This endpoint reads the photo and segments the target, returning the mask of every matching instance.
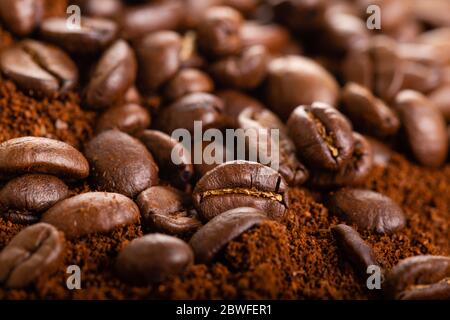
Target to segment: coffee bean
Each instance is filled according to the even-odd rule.
[[[103,54],[96,66],[86,89],[85,98],[86,103],[92,108],[99,109],[103,109],[111,106],[122,99],[130,86],[134,83],[137,68],[134,54],[132,50],[126,42],[122,40],[118,40],[107,49]]]
[[[151,186],[158,184],[158,168],[150,153],[141,142],[125,133],[115,130],[110,130],[101,133],[90,141],[86,147],[85,154],[91,166],[93,183],[101,190],[120,193],[133,198],[141,192]]]
[[[442,115],[437,108],[433,105],[431,101],[421,94],[417,92],[409,90],[404,90],[397,95],[395,101],[395,106],[403,125],[409,145],[415,158],[423,165],[433,167],[437,167],[441,165],[445,162],[447,155],[449,142],[447,137],[445,121]]]
[[[366,275],[367,268],[371,265],[378,265],[375,255],[372,248],[363,240],[358,232],[351,227],[344,224],[339,224],[331,228],[332,233],[338,244],[342,248],[343,252],[346,256],[355,266],[357,271],[361,274]]]
[[[251,21],[247,21],[242,25],[240,34],[242,41],[244,47],[250,47],[256,45],[263,45],[270,53],[275,54],[279,54],[287,52],[289,48],[292,44],[292,40],[288,31],[284,28],[276,24],[260,24],[256,22]]]
[[[440,87],[435,90],[428,95],[429,100],[433,102],[443,115],[447,122],[450,122],[450,84],[448,84]]]
[[[92,17],[111,18],[115,18],[119,16],[123,9],[123,5],[121,0],[71,0],[70,3],[77,5],[81,8],[81,12],[86,15]]]
[[[94,233],[104,233],[109,232],[118,227],[138,223],[140,218],[139,210],[136,204],[130,199],[120,194],[100,192],[88,192],[61,201],[52,207],[43,214],[41,221],[52,225],[62,231],[69,238],[75,238]]]
[[[414,2],[413,7],[413,11],[417,18],[421,21],[431,26],[441,27],[450,27],[450,24],[447,13],[450,9],[450,2],[443,0],[436,0],[429,3],[424,3],[420,1]]]
[[[132,241],[119,253],[116,263],[116,268],[120,277],[126,281],[134,284],[141,285],[164,281],[171,276],[180,274],[186,271],[193,263],[193,253],[188,244],[181,240],[171,236],[156,233],[147,235]]]
[[[402,260],[387,274],[384,287],[386,295],[391,299],[412,300],[425,300],[430,299],[434,300],[441,299],[446,300],[450,299],[450,258],[442,256],[422,255],[408,258]]]
[[[247,130],[248,129],[254,130],[255,136],[248,139],[248,150],[254,149],[256,155],[262,153],[267,155],[271,154],[271,143],[275,143],[278,150],[279,172],[286,180],[289,185],[299,185],[304,183],[309,177],[309,173],[303,164],[298,161],[294,144],[287,134],[287,129],[279,118],[269,110],[265,109],[258,111],[251,108],[247,108],[239,114],[238,121],[240,128]],[[267,150],[262,150],[263,147],[260,142],[267,140],[263,132],[269,135],[271,129],[278,129],[278,141],[271,141],[266,145]]]
[[[253,227],[269,219],[263,211],[248,207],[239,207],[222,213],[212,219],[205,225],[198,230],[192,237],[189,243],[194,251],[195,259],[197,263],[210,263],[220,251],[231,241]]]
[[[277,219],[282,218],[285,214],[289,205],[288,192],[288,187],[283,177],[277,172],[271,168],[255,162],[245,161],[232,161],[221,164],[203,176],[198,182],[193,192],[193,203],[203,219],[210,220],[214,217],[227,210],[242,206],[251,207],[262,210],[270,217]]]
[[[287,56],[274,59],[268,64],[268,75],[266,89],[266,95],[267,105],[285,121],[294,109],[300,105],[308,105],[318,101],[332,105],[336,105],[338,97],[338,84],[331,74],[315,62],[307,58],[299,56]]]
[[[355,126],[355,127],[375,136],[382,137],[395,134],[400,126],[400,122],[396,114],[381,100],[372,95],[372,93],[366,88],[355,83],[348,83],[344,88],[342,94],[342,112],[347,115]]]
[[[249,15],[257,10],[259,4],[259,0],[225,0],[224,3],[227,6],[229,6],[235,9],[244,14],[248,14]]]
[[[180,65],[180,61],[181,39],[177,32],[169,31],[160,31],[158,32],[152,33],[142,39],[136,46],[136,52],[139,64],[139,72],[138,74],[139,84],[143,89],[151,91],[155,90],[170,79],[177,71]]]
[[[370,190],[360,189],[344,188],[330,195],[329,200],[329,209],[335,214],[340,216],[348,222],[356,224],[358,228],[372,230],[378,233],[390,233],[402,229],[405,225],[406,219],[402,210],[392,199],[379,193]]]
[[[264,79],[266,75],[268,58],[267,50],[262,46],[253,46],[243,50],[239,56],[231,56],[218,61],[213,64],[210,69],[211,72],[216,81],[226,87],[232,87],[244,89],[252,89],[257,87]]]
[[[214,83],[210,77],[205,73],[197,69],[187,68],[179,71],[167,84],[165,91],[165,96],[167,99],[172,101],[181,98],[186,95],[199,92],[209,93],[214,90]]]
[[[69,28],[66,17],[52,17],[43,21],[40,26],[40,33],[44,40],[51,42],[72,53],[87,54],[94,54],[100,52],[109,46],[116,38],[118,34],[118,27],[116,23],[107,19],[95,18],[81,17],[79,28]]]
[[[349,161],[341,168],[337,171],[323,170],[312,172],[310,179],[313,186],[321,188],[331,188],[354,185],[359,185],[365,181],[372,169],[374,161],[374,157],[372,148],[368,141],[362,136],[354,132],[353,134],[354,146],[354,151]]]
[[[325,10],[327,6],[325,1],[317,1],[309,2],[293,0],[284,0],[274,3],[273,10],[276,20],[281,22],[286,25],[294,31],[303,32],[318,28],[323,25]]]
[[[217,140],[211,142],[207,141],[198,141],[193,143],[193,147],[195,148],[195,143],[201,143],[202,148],[201,151],[202,158],[200,162],[195,162],[195,154],[192,154],[192,160],[194,167],[195,175],[198,180],[207,173],[219,165],[228,161],[239,160],[246,160],[245,158],[241,159],[238,159],[236,150],[229,145],[227,147],[226,140],[224,142]],[[246,148],[245,144],[243,148]],[[228,159],[226,158],[228,153]]]
[[[403,75],[404,77],[402,85],[402,89],[409,89],[417,91],[424,93],[427,93],[437,88],[441,82],[441,73],[440,66],[435,63],[428,64],[420,62],[412,61],[403,61]]]
[[[51,139],[39,137],[21,137],[8,140],[0,144],[0,179],[5,179],[26,173],[40,173],[49,174],[68,179],[85,179],[89,174],[89,165],[85,157],[77,150],[71,146],[63,142]]]
[[[0,3],[0,18],[8,29],[19,36],[25,36],[31,33],[40,22],[44,14],[44,0],[2,0]]]
[[[251,96],[239,91],[235,90],[223,90],[216,93],[218,97],[223,100],[225,106],[224,111],[230,122],[234,127],[239,127],[239,124],[237,122],[239,116],[244,109],[250,108],[256,111],[265,109],[265,107],[257,100]]]
[[[20,87],[28,93],[32,95],[43,95],[51,97],[56,95],[65,93],[76,86],[78,79],[78,71],[76,66],[72,60],[62,51],[56,47],[32,40],[25,40],[3,51],[0,57],[0,67],[4,75],[12,80]]]
[[[208,8],[205,12],[197,27],[198,43],[202,51],[209,55],[216,56],[224,56],[236,54],[241,50],[242,46],[240,31],[243,19],[239,12],[229,7],[221,6]]]
[[[154,130],[146,130],[141,132],[137,136],[139,140],[144,144],[154,157],[160,170],[161,177],[169,180],[173,185],[183,189],[187,187],[193,177],[194,171],[191,159],[191,154],[182,144],[168,135],[162,132]]]
[[[56,230],[53,226],[45,223],[38,223],[24,229],[14,237],[4,249],[0,253],[0,284],[4,284],[8,288],[24,288],[34,283],[55,271],[62,260],[64,253],[65,242],[63,235]]]
[[[131,86],[127,91],[124,97],[124,101],[125,103],[138,104],[142,104],[142,98],[138,90],[135,86]]]
[[[338,111],[329,105],[322,103],[314,103],[310,106],[301,106],[295,109],[289,118],[288,125],[289,134],[298,150],[298,154],[305,162],[314,167],[332,170],[336,170],[343,167],[351,158],[354,146],[354,141],[352,133],[352,127],[349,121]]]
[[[36,222],[39,218],[37,213],[47,210],[57,202],[68,197],[69,192],[68,188],[64,182],[54,176],[39,174],[27,174],[11,180],[0,190],[0,207],[3,211],[14,210],[20,212],[4,213],[16,223],[27,222]]]
[[[175,130],[181,128],[187,129],[188,131],[193,132],[194,128],[194,121],[202,121],[202,126],[203,130],[210,128],[221,128],[225,125],[224,108],[223,102],[217,97],[213,95],[205,93],[192,93],[183,97],[161,111],[156,120],[156,127],[160,130],[170,134]]]
[[[97,121],[96,130],[97,133],[112,129],[116,129],[131,134],[148,128],[150,124],[150,113],[143,107],[134,103],[127,103],[115,106],[106,110],[106,111],[101,114]]]
[[[363,136],[366,140],[371,146],[371,147],[373,154],[373,166],[387,167],[392,157],[393,153],[391,149],[388,146],[377,140],[367,136]]]
[[[148,229],[175,235],[189,233],[196,231],[202,224],[198,219],[194,210],[189,209],[191,201],[188,195],[178,190],[171,187],[159,186],[155,186],[145,190],[138,196],[137,203],[140,209],[143,220],[143,225]]]

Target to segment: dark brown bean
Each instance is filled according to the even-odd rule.
[[[91,177],[95,185],[102,190],[110,192],[117,192],[133,198],[145,189],[158,184],[158,168],[151,154],[141,142],[125,133],[115,130],[110,130],[101,133],[93,139],[87,144],[85,154],[91,165],[92,171]]]
[[[265,46],[268,51],[272,54],[279,54],[287,52],[292,44],[292,40],[289,33],[286,29],[281,26],[274,24],[261,24],[252,21],[248,22],[248,21],[242,25],[241,30],[241,35],[243,47],[250,47],[256,45],[261,45]]]
[[[187,270],[193,262],[193,252],[186,242],[174,237],[155,233],[131,241],[118,255],[116,263],[116,269],[120,277],[125,280],[134,284],[144,285],[162,281],[173,275],[181,274]]]
[[[334,170],[341,168],[350,160],[354,147],[354,141],[352,133],[352,127],[347,118],[334,108],[324,103],[314,103],[310,106],[301,106],[295,109],[292,113],[287,124],[290,135],[297,149],[299,156],[308,164],[313,167]]]
[[[53,226],[43,223],[38,223],[24,229],[14,237],[4,249],[0,253],[0,283],[5,285],[8,288],[24,288],[34,283],[43,277],[52,273],[56,270],[63,257],[65,244],[63,235],[56,230]]]
[[[106,18],[115,18],[119,16],[123,9],[123,5],[121,0],[71,0],[70,3],[80,6],[82,13],[88,16]]]
[[[220,214],[211,220],[197,231],[192,237],[189,243],[193,249],[195,257],[196,263],[207,263],[212,261],[215,257],[229,242],[238,237],[243,233],[255,226],[269,219],[264,212],[254,208],[246,207],[240,207],[229,210]]]
[[[139,209],[135,203],[130,199],[120,194],[100,192],[88,192],[64,200],[59,202],[43,214],[41,221],[52,225],[62,231],[69,238],[75,238],[94,233],[104,233],[109,232],[120,226],[128,225],[138,223],[140,219]]]
[[[429,100],[433,102],[443,115],[447,122],[450,122],[450,84],[448,84],[440,87],[435,90],[428,95]]]
[[[143,107],[134,103],[127,103],[115,106],[106,110],[106,111],[101,114],[97,121],[96,130],[97,133],[112,129],[117,129],[126,133],[132,134],[141,130],[147,129],[150,125],[150,113]]]
[[[281,219],[285,214],[289,205],[288,190],[287,184],[282,176],[276,171],[271,168],[255,162],[243,161],[230,161],[222,164],[205,174],[198,182],[193,192],[193,203],[203,219],[209,220],[223,212],[233,208],[245,206],[263,210],[270,218]]]
[[[39,137],[21,137],[8,140],[0,144],[0,179],[5,179],[26,173],[40,173],[49,174],[68,179],[85,179],[89,174],[89,165],[85,157],[77,150],[71,146],[63,142],[51,139]]]
[[[373,154],[373,166],[387,167],[392,157],[393,153],[393,152],[388,146],[381,142],[373,138],[367,136],[363,136],[371,146],[371,147]]]
[[[374,191],[363,189],[358,189],[344,188],[330,195],[329,200],[329,209],[335,214],[340,216],[350,223],[356,224],[358,228],[372,230],[378,233],[390,233],[402,229],[405,225],[406,219],[402,210],[393,200],[388,197]]]
[[[193,93],[201,92],[208,93],[212,92],[214,89],[214,83],[209,75],[197,69],[187,68],[179,71],[167,84],[165,91],[165,96],[168,100],[173,101],[183,97],[184,96]]]
[[[19,36],[25,36],[33,31],[39,24],[44,14],[44,0],[2,0],[0,3],[0,18],[8,29]]]
[[[250,108],[256,111],[266,109],[259,101],[252,97],[240,91],[234,90],[223,90],[216,93],[218,97],[223,100],[225,106],[224,111],[230,122],[235,127],[239,127],[239,124],[237,122],[239,116],[244,109]]]
[[[132,50],[126,42],[122,40],[118,40],[105,51],[96,66],[86,89],[85,98],[86,103],[92,108],[98,109],[102,109],[113,106],[114,104],[122,99],[129,88],[134,83],[136,76],[136,60]]]

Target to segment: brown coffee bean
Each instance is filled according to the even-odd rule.
[[[222,101],[216,96],[206,93],[192,93],[183,97],[161,111],[156,120],[156,127],[160,130],[170,134],[177,129],[184,128],[191,132],[194,130],[194,121],[202,121],[203,130],[210,128],[222,128],[225,124],[225,118],[223,113],[224,105]]]
[[[39,137],[21,137],[8,140],[0,144],[0,179],[5,179],[26,173],[40,173],[49,174],[68,179],[85,179],[89,174],[89,165],[85,157],[77,150],[71,146],[63,142],[51,139]]]
[[[392,157],[393,153],[393,152],[388,146],[381,142],[377,140],[367,136],[363,136],[366,140],[371,146],[371,147],[373,154],[373,166],[387,167]]]
[[[235,127],[239,127],[239,124],[237,122],[239,116],[244,109],[250,108],[256,111],[266,109],[259,101],[252,97],[240,91],[234,90],[223,90],[216,93],[218,97],[223,100],[225,106],[224,111],[226,115],[229,119],[228,121]]]
[[[410,90],[404,90],[397,95],[395,101],[395,106],[400,118],[406,134],[409,145],[416,159],[423,165],[433,167],[437,167],[443,164],[446,160],[448,149],[448,140],[445,121],[442,115],[429,99],[417,92]]]
[[[396,30],[404,24],[412,14],[410,8],[411,8],[410,4],[401,0],[357,0],[356,2],[361,12],[365,13],[369,5],[373,4],[378,6],[380,10],[383,31],[385,27],[387,32],[392,32]]]
[[[115,192],[123,194],[133,198],[145,189],[158,184],[158,168],[151,154],[141,142],[125,133],[115,130],[110,130],[101,133],[90,141],[86,146],[85,155],[91,165],[92,170],[91,175],[93,182],[99,189],[110,192]]]
[[[205,174],[198,182],[193,192],[193,203],[203,219],[209,220],[223,212],[234,208],[243,206],[256,208],[265,211],[270,218],[281,219],[285,214],[289,205],[288,190],[287,184],[282,176],[276,171],[271,168],[255,162],[243,161],[230,161],[222,164]]]
[[[310,106],[301,106],[295,109],[292,113],[287,124],[290,135],[297,149],[299,155],[305,162],[314,167],[332,170],[337,170],[345,165],[351,158],[354,147],[354,141],[352,133],[352,127],[347,118],[334,108],[324,103],[314,103]]]
[[[341,99],[343,103],[342,108],[342,112],[348,116],[357,129],[358,128],[370,134],[381,137],[395,134],[400,126],[400,122],[396,114],[381,100],[372,95],[372,93],[366,88],[355,83],[348,83],[343,89]]]
[[[62,231],[69,238],[75,238],[94,233],[104,233],[109,232],[118,227],[138,223],[140,218],[139,210],[136,204],[130,199],[120,194],[115,193],[97,192],[88,192],[60,201],[43,214],[41,221],[52,225]]]
[[[136,49],[139,65],[139,72],[138,74],[139,84],[143,89],[151,91],[155,90],[170,79],[179,70],[180,63],[181,38],[176,32],[170,31],[161,31],[152,33],[145,37],[137,44]]]
[[[240,29],[242,24],[243,18],[239,12],[229,7],[221,6],[208,8],[205,12],[197,27],[198,44],[202,51],[209,55],[216,56],[225,56],[239,53],[242,47],[242,43],[240,35]]]
[[[94,17],[107,18],[115,18],[119,16],[123,9],[123,5],[121,0],[71,0],[70,3],[80,6],[82,13],[88,16]]]
[[[126,133],[132,134],[141,130],[147,129],[150,125],[150,113],[143,107],[134,103],[126,103],[124,104],[118,105],[108,109],[101,114],[97,121],[96,130],[97,133],[112,129],[117,129]]]
[[[43,95],[51,97],[56,95],[65,93],[76,86],[78,79],[78,71],[76,66],[69,56],[58,48],[44,43],[32,40],[25,40],[3,51],[0,57],[0,66],[1,70],[5,76],[11,79],[20,87],[28,93],[32,95]]]
[[[442,26],[450,27],[450,24],[447,13],[449,12],[450,8],[450,3],[445,0],[435,0],[428,3],[424,3],[421,1],[413,1],[412,6],[412,10],[415,17],[426,24],[438,27]]]
[[[161,177],[169,180],[173,185],[183,189],[187,187],[193,177],[194,171],[189,150],[184,147],[183,144],[174,139],[170,136],[162,132],[154,130],[145,130],[137,134],[137,138],[144,144],[154,157],[160,169],[160,173]]]
[[[341,168],[338,171],[322,170],[311,173],[310,178],[313,186],[320,188],[331,188],[354,185],[359,185],[365,181],[372,169],[374,161],[374,157],[372,148],[368,141],[362,136],[355,132],[353,133],[354,147],[354,151],[349,161]]]
[[[227,147],[226,142],[218,141],[193,141],[193,148],[195,148],[195,143],[201,143],[202,148],[201,153],[202,158],[199,161],[195,159],[195,154],[192,154],[192,160],[194,167],[195,175],[198,180],[207,173],[219,165],[228,161],[239,160],[244,160],[246,159],[237,159],[237,152],[229,146]],[[246,147],[244,144],[244,148]]]
[[[268,219],[267,215],[262,211],[248,207],[239,207],[222,213],[212,219],[205,225],[198,230],[192,237],[189,243],[193,250],[195,257],[196,263],[210,263],[220,251],[231,241],[253,227],[260,224]]]
[[[116,23],[107,19],[95,18],[81,17],[80,24],[80,28],[69,28],[67,22],[67,18],[63,17],[52,17],[44,20],[40,26],[40,33],[44,40],[51,42],[72,53],[89,54],[94,54],[102,51],[106,48],[117,38],[118,32],[118,27]]]
[[[12,221],[17,223],[26,222],[36,222],[39,218],[37,214],[48,209],[57,202],[64,199],[70,194],[67,185],[62,181],[54,176],[39,174],[28,174],[10,180],[0,191],[0,208],[4,211],[13,210],[20,211],[9,214],[5,213]]]
[[[212,7],[224,5],[224,0],[184,0],[184,26],[189,29],[192,29],[197,27],[207,9]]]
[[[379,193],[370,190],[360,189],[344,188],[330,195],[329,200],[329,209],[335,214],[340,216],[350,223],[356,224],[358,228],[372,230],[378,233],[390,233],[402,229],[405,225],[406,219],[402,210],[392,199]]]
[[[243,47],[250,47],[256,45],[263,45],[270,53],[275,55],[288,52],[288,51],[292,44],[292,40],[288,31],[284,28],[276,24],[260,24],[256,22],[251,21],[247,21],[242,25],[241,30],[241,36]]]
[[[240,128],[254,130],[254,138],[250,137],[248,140],[248,149],[251,150],[253,148],[257,154],[271,155],[271,143],[275,143],[277,148],[279,165],[278,171],[286,180],[289,185],[301,185],[308,179],[309,173],[303,164],[298,161],[294,144],[287,134],[287,129],[279,118],[273,113],[266,109],[258,111],[251,108],[247,108],[239,114],[238,121]],[[266,145],[267,150],[262,150],[261,140],[266,139],[261,131],[269,135],[272,128],[278,130],[278,141],[271,141]]]
[[[193,254],[192,250],[187,243],[177,238],[170,236],[156,233],[147,235],[132,241],[119,253],[116,263],[116,269],[120,277],[126,281],[134,284],[141,285],[164,281],[171,276],[180,274],[186,271],[193,263]]]
[[[375,255],[372,248],[363,240],[358,232],[351,227],[342,223],[331,228],[332,233],[338,244],[342,249],[347,258],[352,262],[359,273],[366,275],[367,268],[371,265],[378,265]]]
[[[143,225],[149,229],[169,234],[181,234],[190,233],[196,231],[202,224],[196,216],[195,210],[190,210],[191,202],[189,195],[171,187],[159,186],[155,186],[143,191],[138,197],[136,201],[140,209],[143,220]]]
[[[443,256],[421,255],[403,259],[387,274],[384,287],[386,295],[391,299],[412,300],[426,300],[430,299],[435,300],[439,299],[446,300],[450,299],[450,258]]]
[[[192,93],[196,93],[200,92],[209,93],[214,90],[214,83],[208,74],[196,69],[188,68],[179,71],[167,84],[165,91],[165,96],[168,100],[173,101],[183,97],[184,96]]]
[[[284,120],[288,118],[292,111],[299,105],[308,105],[318,101],[332,105],[336,105],[338,97],[338,84],[331,74],[315,62],[307,58],[299,56],[286,56],[274,59],[268,64],[268,74],[266,92],[267,105]]]
[[[131,86],[127,91],[124,97],[124,101],[125,103],[138,104],[142,104],[142,98],[138,90],[135,86]]]
[[[436,64],[426,65],[428,64],[412,61],[403,61],[403,77],[404,77],[401,89],[409,89],[417,91],[424,93],[427,93],[438,87],[441,82],[441,72],[440,67]]]
[[[126,42],[122,40],[118,40],[107,49],[103,54],[96,66],[86,89],[85,98],[86,103],[92,108],[99,109],[103,109],[111,106],[122,99],[130,86],[134,83],[136,75],[136,60],[133,51]]]
[[[254,12],[258,7],[259,3],[259,0],[224,0],[224,5],[229,6],[235,9],[244,14],[250,14]]]
[[[296,31],[303,32],[316,29],[322,26],[324,21],[325,8],[326,10],[328,2],[323,0],[311,1],[282,0],[274,3],[273,10],[275,15],[275,19],[286,25],[291,29]]]
[[[38,223],[24,229],[14,237],[4,249],[0,253],[0,284],[4,284],[8,288],[24,288],[34,283],[55,271],[62,260],[64,253],[65,242],[63,235],[56,230],[53,226],[43,223]]]
[[[0,3],[0,18],[8,29],[19,36],[25,36],[31,33],[40,22],[44,14],[44,0],[2,0]]]
[[[450,84],[448,84],[440,87],[435,90],[428,95],[429,100],[431,100],[440,111],[448,123],[449,121],[450,123]]]

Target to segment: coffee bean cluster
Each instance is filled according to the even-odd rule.
[[[81,7],[82,16],[79,27],[70,28],[67,17],[44,18],[42,0],[1,0],[0,21],[15,37],[14,44],[0,52],[0,67],[2,78],[11,80],[27,94],[37,99],[60,98],[72,91],[79,92],[83,107],[98,112],[96,136],[80,150],[60,141],[39,137],[21,137],[0,143],[0,214],[15,223],[28,224],[0,253],[0,285],[10,288],[24,288],[56,270],[64,254],[64,239],[79,239],[89,234],[109,232],[120,226],[140,223],[147,234],[126,244],[115,260],[117,276],[137,286],[155,283],[184,272],[194,263],[211,263],[228,242],[271,218],[282,222],[289,208],[289,188],[301,186],[318,191],[325,197],[328,209],[349,224],[335,225],[331,230],[342,252],[362,275],[368,266],[379,264],[371,248],[356,230],[367,230],[382,234],[391,234],[407,226],[408,222],[399,204],[379,193],[358,187],[369,175],[373,166],[387,166],[391,153],[388,144],[409,155],[423,166],[440,167],[447,160],[450,134],[450,35],[447,11],[409,15],[407,1],[372,1],[382,8],[382,30],[368,30],[365,19],[368,1],[237,0],[93,1],[69,1]],[[279,129],[279,170],[274,170],[270,165],[238,159],[220,164],[194,163],[188,149],[170,134],[180,128],[194,133],[194,121],[202,121],[203,129]],[[403,260],[391,270],[386,270],[385,293],[387,297],[398,299],[450,298],[450,257],[418,256]],[[94,191],[75,195],[68,190],[72,183],[86,180]],[[260,149],[261,145],[253,140],[245,144],[248,151]],[[214,140],[215,147],[226,152],[226,144]],[[173,162],[174,149],[178,158]]]

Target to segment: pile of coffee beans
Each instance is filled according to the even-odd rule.
[[[152,1],[88,0],[68,1],[82,10],[79,22],[73,16],[47,17],[43,0],[1,0],[0,5],[0,24],[14,36],[13,43],[0,51],[0,81],[11,81],[34,100],[63,99],[68,93],[78,93],[83,108],[98,113],[94,137],[79,150],[66,143],[42,137],[26,136],[0,142],[0,215],[11,222],[27,225],[0,253],[0,287],[29,289],[40,277],[51,275],[63,261],[65,241],[113,231],[127,225],[140,225],[146,234],[125,244],[114,260],[115,273],[121,281],[140,286],[160,283],[185,272],[194,264],[208,264],[216,260],[229,242],[271,219],[283,224],[290,206],[290,190],[299,187],[314,191],[343,223],[330,227],[341,253],[363,277],[369,267],[379,264],[371,246],[359,234],[368,231],[389,236],[409,225],[400,203],[378,192],[361,188],[375,166],[387,166],[391,156],[389,147],[396,149],[423,167],[439,168],[449,160],[450,109],[450,3],[435,6],[408,0],[375,1],[319,0],[174,0]],[[392,270],[384,270],[383,294],[390,299],[450,299],[450,257],[421,255],[402,260]],[[244,156],[238,154],[239,143],[233,145],[225,133],[230,130],[256,129],[256,139],[243,139]],[[370,28],[366,8],[371,4],[378,5],[381,15],[380,28]],[[197,137],[198,123],[206,134],[212,128],[227,139]],[[179,131],[194,137],[190,144],[174,134]],[[275,145],[276,158],[264,159],[264,154]],[[278,139],[263,134],[277,128]],[[88,191],[72,188],[86,182]]]

